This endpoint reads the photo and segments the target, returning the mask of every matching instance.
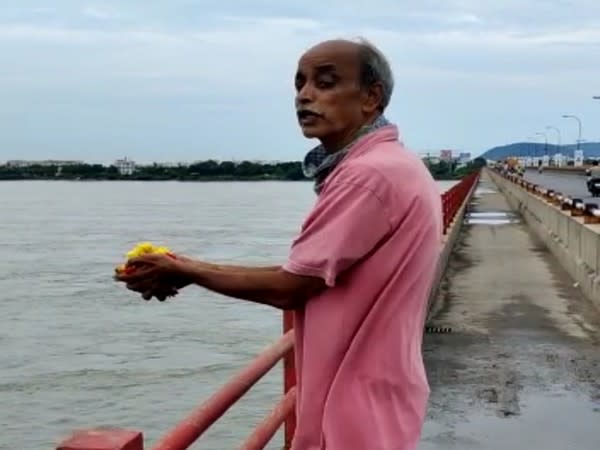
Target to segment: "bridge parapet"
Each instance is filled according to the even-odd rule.
[[[585,296],[600,308],[600,203],[584,201],[529,182],[515,175],[503,175],[496,171],[488,169],[490,175],[513,209],[519,211],[530,228],[546,245],[563,267],[576,282]]]

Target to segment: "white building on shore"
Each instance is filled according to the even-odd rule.
[[[132,175],[135,170],[136,166],[135,161],[131,160],[126,157],[122,158],[124,159],[118,159],[114,162],[114,166],[116,166],[119,171],[120,175]]]

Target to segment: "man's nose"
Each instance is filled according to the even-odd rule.
[[[310,83],[305,83],[302,87],[298,92],[296,96],[296,103],[305,105],[313,102],[315,94],[313,87]]]

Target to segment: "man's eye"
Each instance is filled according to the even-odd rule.
[[[335,85],[335,81],[331,80],[318,80],[317,83],[317,87],[320,89],[325,89],[333,87]]]
[[[300,76],[297,76],[294,81],[295,88],[298,92],[299,91],[303,88],[306,83],[306,79],[304,77]]]

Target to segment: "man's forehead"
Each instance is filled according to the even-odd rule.
[[[329,66],[338,67],[349,66],[354,67],[358,64],[359,46],[355,43],[348,41],[336,40],[334,41],[325,41],[311,48],[300,57],[298,64],[299,69],[306,68],[312,68],[322,66]]]

